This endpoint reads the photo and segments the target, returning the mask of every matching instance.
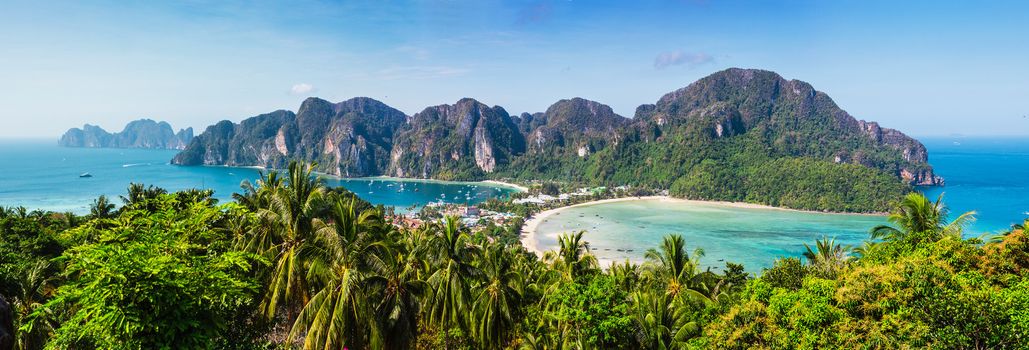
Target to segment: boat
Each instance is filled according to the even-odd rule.
[[[80,178],[90,178],[94,176],[87,172],[79,175]]]

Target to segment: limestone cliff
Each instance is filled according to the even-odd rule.
[[[82,128],[73,128],[67,131],[59,140],[59,145],[66,147],[111,148],[181,149],[183,149],[191,142],[194,135],[192,128],[181,129],[176,133],[167,122],[158,122],[148,119],[141,119],[127,123],[123,131],[112,134],[97,126],[87,124]]]
[[[493,172],[499,166],[503,166],[525,151],[524,137],[509,114],[502,107],[490,107],[473,99],[465,98],[452,105],[441,105],[427,108],[411,117],[398,133],[387,174],[404,177],[464,178]]]
[[[579,98],[557,101],[543,112],[511,116],[505,109],[466,98],[453,103],[429,107],[410,116],[368,97],[333,103],[313,97],[304,101],[297,112],[278,111],[244,120],[239,125],[225,120],[207,129],[173,160],[176,164],[253,165],[279,168],[292,159],[318,162],[320,171],[350,177],[384,175],[406,177],[469,180],[498,177],[605,184],[629,184],[668,189],[674,195],[710,199],[747,201],[809,209],[866,211],[884,208],[887,200],[915,185],[941,185],[944,180],[934,174],[924,145],[899,131],[854,118],[827,96],[801,80],[787,80],[773,72],[750,69],[730,69],[710,75],[638,108],[633,119],[618,116],[607,105]],[[72,135],[88,143],[102,142],[103,136],[82,135]]]
[[[943,179],[935,175],[927,161],[927,151],[921,143],[897,130],[880,127],[878,123],[859,120],[837,106],[828,95],[799,80],[787,80],[773,72],[751,69],[737,69],[733,68],[713,74],[683,88],[665,95],[654,105],[641,106],[634,121],[637,129],[652,129],[655,135],[700,135],[712,139],[746,135],[752,142],[763,144],[769,157],[802,156],[883,169],[915,185],[940,185]]]
[[[223,121],[209,128],[182,152],[173,159],[173,164],[190,165],[217,165],[282,167],[291,159],[302,159],[319,162],[318,169],[331,174],[346,176],[369,176],[382,174],[386,168],[395,130],[405,122],[406,115],[373,99],[367,98],[356,98],[335,104],[321,99],[309,98],[303,102],[297,113],[282,110],[249,118],[237,124],[227,121]]]

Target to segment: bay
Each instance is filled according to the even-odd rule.
[[[178,151],[172,150],[73,148],[58,147],[55,142],[47,140],[0,140],[0,206],[22,206],[31,209],[85,213],[94,199],[101,195],[107,195],[117,202],[118,196],[124,195],[128,186],[132,182],[158,186],[173,191],[193,188],[214,189],[216,198],[223,201],[230,200],[232,193],[240,192],[240,185],[244,180],[255,181],[259,176],[259,170],[254,168],[225,167],[177,166],[168,163]],[[475,204],[492,197],[503,197],[513,193],[515,189],[483,183],[409,180],[405,179],[373,178],[346,179],[324,176],[323,180],[330,186],[342,186],[373,203],[396,207],[400,211],[439,201],[448,203]],[[82,173],[89,173],[93,177],[79,178]]]
[[[884,218],[873,216],[808,213],[770,209],[728,207],[715,204],[689,204],[634,202],[621,202],[600,205],[571,208],[537,227],[540,248],[549,249],[555,245],[557,234],[585,228],[596,254],[605,261],[626,259],[641,260],[644,251],[657,245],[665,234],[678,233],[687,237],[688,248],[703,248],[707,254],[702,260],[705,266],[722,267],[725,260],[745,264],[750,271],[769,266],[777,256],[800,256],[804,244],[821,237],[830,237],[849,245],[861,245],[871,227],[884,222]],[[49,140],[2,140],[0,146],[0,206],[24,206],[28,208],[85,213],[93,199],[102,194],[116,199],[132,181],[171,189],[212,188],[219,199],[228,201],[244,179],[254,181],[259,175],[258,169],[221,167],[181,167],[168,164],[177,151],[169,150],[62,148]],[[1029,211],[1029,157],[1029,138],[995,138],[941,137],[923,139],[937,173],[946,179],[946,186],[920,189],[933,198],[941,194],[954,215],[975,209],[978,219],[966,231],[967,236],[1001,232],[1024,219]],[[373,203],[396,207],[402,211],[436,201],[473,204],[491,197],[506,196],[515,190],[482,183],[464,183],[377,178],[347,179],[324,177],[329,186],[343,186]],[[92,178],[79,178],[85,172],[92,174]]]
[[[881,216],[826,214],[771,209],[741,208],[712,203],[645,201],[607,203],[569,208],[557,215],[551,216],[536,227],[536,245],[541,250],[556,249],[558,235],[583,230],[584,236],[605,267],[612,261],[642,261],[645,249],[658,247],[663,236],[672,233],[684,235],[689,251],[699,247],[707,253],[701,260],[702,265],[716,269],[723,268],[725,261],[741,263],[752,273],[771,266],[776,257],[801,257],[805,243],[812,245],[819,237],[833,238],[843,245],[858,246],[868,238],[870,229],[887,221]],[[953,217],[967,211],[976,211],[977,220],[966,228],[965,236],[972,237],[1003,232],[1029,215],[1029,166],[1029,138],[981,137],[939,137],[922,139],[929,152],[930,162],[947,183],[942,187],[919,188],[933,200],[941,194]]]

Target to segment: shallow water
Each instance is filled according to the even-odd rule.
[[[804,243],[811,244],[820,237],[831,237],[843,244],[857,246],[867,239],[870,228],[886,222],[884,217],[794,212],[770,209],[733,208],[716,205],[640,201],[608,203],[567,209],[537,227],[538,247],[543,250],[555,248],[557,234],[585,230],[584,238],[597,248],[594,252],[605,265],[612,260],[621,261],[627,258],[640,262],[646,249],[656,248],[665,234],[676,233],[684,235],[689,250],[701,247],[707,254],[701,260],[704,265],[719,268],[725,266],[723,260],[744,264],[749,272],[770,266],[776,257],[802,255]],[[946,186],[920,189],[933,198],[944,192],[944,201],[951,209],[952,218],[965,211],[976,210],[978,219],[965,230],[966,237],[999,232],[1029,216],[1029,138],[930,138],[923,140],[937,173],[946,178]]]
[[[44,141],[0,141],[0,206],[24,206],[28,208],[60,211],[87,212],[90,203],[101,194],[115,199],[124,194],[131,181],[162,187],[173,191],[192,188],[209,188],[215,190],[215,197],[221,200],[230,200],[233,192],[240,192],[240,183],[245,180],[255,181],[259,176],[259,170],[250,168],[173,166],[168,162],[178,152],[172,150],[64,148],[56,146],[56,142]],[[479,183],[455,183],[451,182],[396,180],[376,178],[364,179],[343,179],[324,177],[327,185],[345,187],[372,203],[394,206],[399,210],[441,200],[450,203],[477,203],[489,198],[509,195],[514,189]],[[79,174],[92,173],[92,178],[80,178]]]
[[[723,267],[725,261],[741,263],[751,271],[761,267],[767,267],[775,256],[795,256],[805,243],[811,243],[815,238],[826,236],[847,244],[854,244],[867,237],[868,229],[885,222],[884,218],[878,216],[812,213],[774,209],[729,207],[721,204],[671,202],[658,199],[647,199],[584,206],[569,208],[549,217],[537,227],[537,238],[540,249],[556,246],[558,234],[585,230],[584,239],[590,242],[593,252],[605,267],[612,261],[634,260],[640,261],[645,251],[658,246],[665,235],[674,233],[682,235],[690,252],[697,248],[703,249],[705,254],[701,261],[704,266]]]
[[[800,256],[804,244],[823,236],[834,237],[842,243],[856,245],[866,238],[868,229],[884,221],[878,217],[793,212],[770,209],[728,208],[719,206],[621,202],[595,206],[572,208],[540,225],[540,249],[552,248],[557,233],[584,229],[598,256],[606,261],[641,257],[646,249],[656,247],[663,235],[674,232],[685,235],[689,249],[700,247],[708,254],[701,260],[707,266],[722,267],[722,259],[745,264],[751,272],[770,265],[775,256]],[[168,164],[177,151],[158,150],[63,148],[47,141],[0,141],[0,206],[23,206],[35,209],[86,212],[91,201],[102,194],[116,198],[124,193],[130,182],[140,182],[170,189],[212,188],[217,198],[228,200],[243,180],[254,180],[259,176],[256,169],[219,167],[181,167]],[[973,236],[985,232],[998,232],[1025,218],[1029,209],[1029,160],[1029,138],[931,138],[923,140],[938,174],[946,178],[948,186],[923,189],[932,197],[942,193],[953,214],[976,209],[979,219],[967,231],[966,235]],[[492,196],[506,196],[515,190],[485,184],[409,181],[382,179],[326,179],[328,185],[346,187],[373,203],[404,208],[441,200],[452,203],[478,203]],[[93,174],[93,178],[78,178],[84,171]]]

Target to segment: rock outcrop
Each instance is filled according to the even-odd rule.
[[[942,185],[943,179],[935,175],[927,162],[927,151],[920,142],[896,130],[880,127],[878,123],[859,120],[838,107],[828,95],[799,80],[787,80],[773,72],[760,70],[735,68],[716,73],[660,98],[656,104],[640,106],[634,121],[638,129],[657,128],[656,135],[701,135],[715,139],[747,134],[764,144],[772,157],[795,156],[811,157],[842,163],[852,163],[885,170],[915,185]]]
[[[629,124],[631,120],[616,114],[609,106],[593,101],[577,98],[559,101],[548,108],[546,112],[535,117],[533,124],[526,133],[526,141],[530,153],[537,153],[550,151],[555,149],[582,157],[603,148],[609,144],[617,142],[618,132],[624,127]]]
[[[411,117],[399,132],[391,156],[391,161],[387,171],[388,175],[406,177],[429,177],[449,179],[477,176],[493,172],[498,167],[509,163],[511,159],[525,152],[525,141],[512,117],[502,107],[490,107],[473,99],[465,98],[452,105],[441,105],[427,108]]]
[[[121,132],[112,134],[97,126],[87,124],[82,128],[73,128],[67,131],[59,140],[59,145],[66,147],[110,148],[177,149],[182,150],[191,142],[194,136],[192,127],[174,132],[171,126],[165,122],[159,122],[149,119],[140,119],[127,124]]]
[[[237,124],[225,120],[209,128],[172,160],[173,164],[194,165],[258,166],[277,168],[285,166],[289,159],[302,159],[319,162],[319,170],[336,175],[353,177],[379,175],[383,174],[389,163],[389,154],[393,147],[393,140],[396,130],[404,124],[407,118],[405,114],[378,101],[368,98],[356,98],[335,104],[321,99],[309,98],[302,103],[298,113],[282,110],[249,118]]]
[[[773,72],[749,69],[729,69],[711,75],[661,97],[656,103],[639,106],[632,120],[615,114],[607,105],[579,98],[558,101],[544,112],[511,116],[505,109],[466,98],[449,105],[432,106],[410,116],[370,98],[357,98],[338,103],[312,98],[305,100],[297,112],[278,111],[247,119],[237,124],[225,120],[209,128],[172,161],[176,164],[282,167],[291,159],[317,161],[321,172],[352,177],[380,175],[448,179],[476,179],[499,176],[596,182],[642,183],[661,187],[692,172],[709,172],[720,166],[755,169],[772,159],[799,158],[829,164],[851,164],[879,170],[911,185],[939,185],[944,181],[933,173],[924,145],[903,133],[852,117],[824,94],[803,81],[785,79]],[[83,133],[68,136],[86,144],[102,143],[105,136]]]

